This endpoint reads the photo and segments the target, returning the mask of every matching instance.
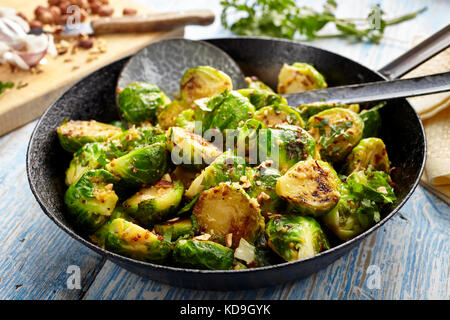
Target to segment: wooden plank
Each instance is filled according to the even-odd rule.
[[[158,32],[104,35],[95,39],[106,42],[106,52],[99,55],[91,55],[92,50],[78,50],[76,54],[67,53],[63,55],[55,57],[46,56],[47,63],[40,65],[43,72],[39,74],[34,74],[29,71],[21,70],[12,71],[8,65],[0,65],[0,81],[13,81],[16,85],[20,83],[28,85],[20,89],[7,90],[4,95],[0,97],[0,136],[40,116],[45,109],[69,86],[94,71],[106,65],[136,52],[153,42],[162,39],[176,37],[183,37],[184,28],[178,28],[170,31]],[[46,4],[46,0],[31,1],[25,0],[5,0],[1,6],[13,7],[31,17],[34,9],[40,4]],[[133,7],[139,9],[140,14],[154,12],[147,7],[132,1],[109,0],[115,10],[115,15],[121,16],[123,7]]]
[[[66,285],[69,274],[65,273],[69,265],[79,266],[81,273],[81,288],[88,288],[103,263],[102,258],[70,237],[60,229],[44,214],[35,200],[29,188],[25,170],[26,142],[36,123],[32,123],[19,130],[6,136],[0,140],[0,211],[2,226],[0,234],[0,300],[7,299],[79,299],[83,294],[84,290],[69,290]]]

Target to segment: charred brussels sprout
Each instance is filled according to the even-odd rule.
[[[201,241],[193,239],[181,239],[176,242],[172,256],[175,263],[182,266],[190,268],[200,269],[223,270],[228,270],[232,268],[234,259],[234,251],[231,249],[220,244],[210,241]]]
[[[250,168],[246,167],[245,159],[241,157],[235,156],[229,151],[227,151],[214,160],[209,166],[204,169],[200,175],[196,177],[185,194],[186,197],[192,199],[202,191],[218,185],[220,182],[238,182],[242,180],[248,180],[250,175],[253,173]]]
[[[227,92],[226,91],[221,94],[209,100],[206,105],[207,110],[205,115],[203,118],[203,130],[205,131],[209,129],[217,129],[223,132],[226,129],[236,129],[244,124],[245,121],[253,117],[256,108],[249,102],[249,100],[236,91]]]
[[[232,80],[228,75],[221,71],[208,66],[198,66],[200,67],[193,68],[186,71],[181,81],[180,86],[181,99],[189,105],[198,99],[216,96],[225,90],[232,90]]]
[[[150,185],[159,181],[166,172],[167,168],[167,152],[164,143],[156,143],[152,145],[131,151],[127,154],[112,161],[106,165],[106,169],[122,180],[127,185],[131,186]]]
[[[176,212],[181,202],[184,190],[183,184],[179,181],[170,181],[170,176],[169,180],[163,179],[153,186],[140,189],[137,193],[123,203],[123,206],[127,213],[138,221],[143,226],[149,228],[157,222],[171,218]]]
[[[347,109],[339,108],[333,108],[319,113],[311,117],[306,124],[306,128],[311,135],[315,140],[322,159],[333,162],[342,162],[354,146],[358,143],[362,136],[364,124],[357,114]]]
[[[113,190],[113,184],[118,180],[108,172],[102,169],[87,171],[82,177],[68,188],[65,194],[65,204],[67,205],[69,216],[80,229],[88,233],[93,233],[105,223],[115,208],[118,198],[116,194]]]
[[[271,106],[267,106],[260,109],[255,113],[254,118],[262,123],[267,127],[272,128],[278,125],[284,124],[293,125],[300,127],[304,127],[304,123],[299,113],[294,109],[288,106],[284,105],[275,105]]]
[[[177,118],[183,111],[188,110],[189,106],[184,102],[182,101],[174,100],[163,109],[159,114],[157,118],[159,126],[164,129],[167,129],[175,125],[175,122]]]
[[[65,182],[67,186],[68,186],[76,182],[84,173],[88,171],[102,168],[114,158],[117,154],[110,146],[110,144],[106,143],[87,143],[75,153],[73,158],[70,163],[69,167],[66,172],[66,177]]]
[[[133,150],[151,145],[158,142],[165,142],[165,135],[164,131],[160,129],[155,127],[147,126],[138,127],[132,126],[131,128],[125,131],[119,136],[118,141],[120,147],[123,152],[128,152]]]
[[[358,171],[369,169],[380,171],[389,172],[390,165],[388,156],[384,142],[378,138],[367,138],[361,140],[353,149],[346,159],[346,169],[347,174]]]
[[[324,78],[312,65],[305,63],[294,63],[291,65],[284,64],[278,76],[278,93],[282,94],[302,92],[304,91],[325,88],[328,86]]]
[[[173,162],[178,165],[182,165],[187,168],[193,170],[200,170],[207,165],[213,162],[222,152],[213,144],[193,132],[177,127],[171,127],[167,132],[168,148],[171,153],[171,157]]]
[[[255,76],[251,77],[246,77],[245,80],[247,84],[249,89],[254,89],[263,90],[271,92],[274,92],[273,89],[266,84],[260,80]]]
[[[264,162],[256,168],[255,173],[253,177],[254,182],[251,188],[248,192],[251,197],[256,198],[260,206],[261,212],[265,215],[272,213],[278,213],[282,209],[284,202],[278,195],[276,192],[276,185],[278,180],[281,176],[280,172],[276,169],[271,167],[265,162]]]
[[[268,238],[268,245],[280,256],[287,261],[293,261],[305,259],[313,256],[325,250],[329,249],[329,244],[327,239],[319,224],[314,218],[298,216],[284,216],[277,219],[273,219],[268,222],[266,228],[266,234]]]
[[[132,258],[149,262],[162,262],[167,259],[171,252],[171,247],[169,242],[164,241],[162,237],[133,223],[121,218],[117,218],[112,221],[109,227],[105,242],[105,248],[116,253]]]
[[[279,95],[278,95],[271,91],[265,90],[253,89],[247,88],[249,89],[241,89],[237,90],[242,96],[246,97],[255,108],[259,109],[266,106],[275,105],[287,105],[287,100]]]
[[[122,129],[115,126],[98,122],[93,120],[87,121],[65,121],[57,128],[57,132],[60,143],[63,148],[70,153],[74,153],[80,149],[85,144],[93,142],[103,142],[117,138],[122,133]]]
[[[144,122],[148,122],[155,123],[157,115],[170,103],[169,97],[156,85],[146,82],[135,82],[126,86],[119,94],[118,101],[120,114],[123,119],[129,123],[134,124],[138,124]]]
[[[260,153],[266,155],[267,159],[260,158],[260,161],[268,160],[272,160],[274,163],[273,167],[278,167],[281,173],[284,173],[291,167],[299,161],[308,159],[309,158],[317,158],[316,151],[316,142],[310,134],[300,127],[287,125],[278,125],[273,129],[269,129],[265,131],[260,131],[258,144]]]
[[[224,237],[232,233],[232,247],[236,248],[239,244],[240,239],[243,238],[252,244],[264,229],[264,220],[261,215],[259,205],[256,200],[249,197],[246,193],[239,185],[227,183],[222,183],[215,187],[202,192],[194,208],[193,213],[196,218],[201,232]]]
[[[336,107],[341,108],[348,109],[356,113],[359,113],[360,109],[360,108],[359,104],[343,104],[339,103],[319,102],[315,102],[317,103],[313,103],[302,105],[297,106],[296,108],[299,112],[302,118],[305,122],[308,121],[309,118],[318,113],[329,109],[336,108]]]
[[[167,221],[163,224],[156,224],[154,227],[155,232],[163,236],[164,236],[170,233],[171,241],[175,241],[180,237],[188,235],[190,236],[194,236],[194,230],[191,218],[185,218],[181,219],[177,217],[171,220]]]
[[[299,162],[278,179],[276,187],[277,194],[282,198],[288,201],[290,211],[304,215],[320,216],[335,207],[339,200],[340,195],[339,190],[341,182],[336,172],[328,163],[318,160],[309,159],[309,160]]]

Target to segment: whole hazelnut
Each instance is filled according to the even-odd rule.
[[[64,25],[67,24],[67,21],[69,17],[70,16],[66,14],[62,14],[64,15],[61,15],[59,19],[56,22],[56,24],[60,25]]]
[[[137,10],[133,8],[124,8],[123,11],[123,15],[135,15],[137,14]]]
[[[78,41],[77,46],[82,48],[85,49],[91,49],[93,46],[94,42],[92,38],[86,38],[88,39],[83,39]]]
[[[44,24],[52,24],[55,22],[53,14],[49,11],[51,10],[46,9],[44,12],[44,10],[40,11],[38,15],[37,16],[37,20],[38,20]]]
[[[50,6],[58,6],[61,1],[62,0],[48,0],[49,7]]]
[[[68,0],[62,0],[59,5],[62,14],[67,14],[67,9],[72,5],[70,1]]]
[[[38,16],[40,12],[47,10],[48,10],[48,9],[40,5],[34,10],[34,13],[36,17]]]
[[[98,14],[101,6],[102,6],[102,3],[101,2],[97,0],[93,0],[90,4],[91,13],[96,14]]]
[[[41,29],[43,25],[40,21],[36,20],[34,20],[29,23],[30,29]]]
[[[98,15],[104,17],[111,16],[113,14],[114,10],[113,8],[107,5],[102,5],[99,10]]]
[[[57,6],[51,6],[49,10],[52,14],[54,18],[54,21],[58,21],[61,15],[61,9]]]

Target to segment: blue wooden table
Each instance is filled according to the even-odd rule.
[[[222,292],[196,291],[173,287],[143,278],[127,271],[103,258],[71,238],[50,221],[42,211],[30,191],[25,171],[25,159],[28,140],[36,121],[0,138],[0,299],[434,299],[450,299],[450,207],[420,186],[412,197],[396,216],[357,247],[331,265],[308,278],[258,290]],[[388,29],[385,42],[377,46],[369,44],[349,44],[341,40],[328,40],[314,41],[309,44],[331,50],[354,59],[372,68],[379,68],[409,48],[412,38],[417,34],[430,35],[448,23],[449,0],[383,1],[381,6],[392,17],[428,5],[428,10],[415,20]],[[198,1],[168,0],[150,1],[140,0],[161,11],[208,7],[220,13],[219,1],[203,0]],[[365,16],[372,1],[339,1],[339,15],[348,17]],[[186,37],[196,39],[227,35],[218,22],[208,27],[190,27],[186,29]],[[79,287],[71,282],[74,267],[80,271],[81,281]]]

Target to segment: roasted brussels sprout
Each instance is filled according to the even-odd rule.
[[[312,65],[305,63],[300,63],[296,62],[291,65],[284,64],[278,76],[278,93],[282,94],[302,92],[304,91],[325,88],[328,86],[324,78]]]
[[[68,209],[69,217],[82,231],[89,233],[93,233],[105,223],[115,208],[118,198],[116,194],[113,190],[113,183],[117,183],[117,179],[107,171],[102,169],[88,171],[83,174],[79,180],[73,184],[67,189],[64,199]]]
[[[319,224],[314,218],[298,216],[283,216],[281,217],[272,219],[267,223],[266,230],[266,234],[268,238],[268,245],[280,256],[287,261],[293,261],[305,259],[313,256],[325,250],[329,249],[329,244],[327,239]]]
[[[271,91],[265,90],[246,88],[248,89],[241,89],[237,90],[242,96],[246,97],[255,108],[259,109],[266,106],[275,105],[287,105],[287,100],[279,95]]]
[[[319,113],[311,117],[306,124],[306,128],[311,135],[315,140],[322,159],[331,162],[342,162],[351,150],[361,139],[364,127],[364,124],[357,114],[347,109],[339,108],[333,108]]]
[[[132,126],[131,128],[125,131],[119,136],[118,141],[119,146],[123,152],[128,152],[133,150],[151,145],[158,142],[165,142],[166,139],[164,131],[156,127],[148,126],[144,126],[138,127]]]
[[[167,132],[168,148],[171,153],[171,160],[177,165],[182,165],[187,168],[196,171],[200,170],[207,165],[211,163],[223,152],[213,144],[193,132],[177,127],[171,127]]]
[[[102,168],[114,158],[117,154],[110,146],[110,144],[106,143],[87,143],[82,147],[75,153],[73,158],[70,163],[69,167],[66,171],[66,175],[65,182],[67,186],[68,186],[76,182],[84,173],[88,171]]]
[[[57,129],[58,138],[62,147],[67,151],[71,153],[74,153],[87,143],[96,142],[104,142],[118,137],[122,133],[122,129],[115,126],[98,122],[94,120],[86,121],[75,121],[71,120],[69,121],[65,120]]]
[[[288,201],[289,205],[289,211],[303,215],[320,216],[335,207],[339,200],[340,196],[339,189],[341,182],[335,170],[328,163],[318,160],[311,159],[299,162],[278,179],[276,187],[277,194],[282,198]]]
[[[341,108],[348,109],[356,113],[359,113],[360,109],[360,108],[359,104],[343,104],[339,103],[321,102],[315,102],[317,103],[313,103],[301,105],[297,106],[296,108],[299,112],[302,118],[305,122],[308,121],[309,118],[318,113],[326,110],[338,107]]]
[[[228,75],[221,71],[209,66],[201,66],[187,70],[184,74],[180,84],[180,89],[181,99],[189,105],[191,105],[194,101],[198,99],[216,96],[225,90],[232,90],[232,80]]]
[[[186,110],[190,110],[188,105],[183,101],[175,100],[174,100],[169,104],[161,111],[157,117],[158,123],[161,128],[166,129],[167,129],[175,125],[175,122],[177,118],[182,112]]]
[[[388,156],[384,142],[378,138],[367,138],[361,140],[358,145],[353,148],[351,152],[346,159],[346,173],[349,174],[353,172],[358,171],[369,169],[379,171],[383,171],[388,173],[390,168],[390,164]]]
[[[183,111],[175,118],[174,125],[175,126],[179,127],[192,131],[196,128],[195,127],[194,121],[196,120],[196,112],[192,109],[188,109]]]
[[[171,174],[172,179],[181,181],[184,186],[185,190],[189,189],[189,188],[191,184],[199,174],[198,172],[192,171],[185,168],[181,166],[177,166],[173,172]]]
[[[176,242],[172,255],[174,262],[179,265],[185,267],[199,269],[224,270],[228,270],[232,268],[234,259],[234,251],[226,246],[210,241],[201,241],[193,239],[181,239]]]
[[[126,213],[121,206],[117,205],[113,212],[112,213],[108,218],[108,219],[94,234],[90,235],[90,238],[92,242],[103,248],[104,248],[107,234],[108,234],[110,225],[112,221],[118,218],[121,218],[127,221],[134,222],[132,218],[127,214]]]
[[[317,158],[316,143],[312,136],[306,131],[300,127],[288,125],[277,125],[274,129],[270,129],[259,132],[258,144],[259,150],[260,162],[266,160],[272,160],[274,163],[272,167],[278,168],[281,173],[283,174],[291,167],[299,161],[308,159],[309,158]]]
[[[272,128],[278,125],[283,124],[294,125],[300,127],[304,127],[304,123],[299,113],[294,109],[288,106],[284,105],[275,105],[271,106],[267,106],[260,109],[255,113],[254,118],[262,123],[267,127]]]
[[[185,194],[186,197],[192,199],[202,191],[218,185],[220,182],[240,182],[242,179],[244,184],[247,184],[253,173],[251,169],[246,166],[245,160],[241,157],[235,156],[229,151],[227,151],[214,160],[209,166],[204,169],[200,175],[196,177]],[[248,185],[247,188],[252,185]]]
[[[231,233],[232,235],[232,247],[236,248],[239,244],[240,239],[243,238],[252,244],[264,229],[264,220],[261,215],[259,205],[256,199],[250,198],[246,192],[238,184],[222,183],[217,186],[202,192],[194,208],[193,213],[196,218],[201,232],[225,237]]]
[[[362,138],[374,137],[378,136],[381,129],[382,124],[381,117],[378,111],[381,108],[387,103],[385,102],[381,102],[374,107],[370,109],[366,110],[362,110],[359,115],[364,124],[364,128]]]
[[[191,218],[181,218],[177,217],[168,221],[163,224],[156,224],[154,227],[155,232],[163,236],[164,236],[170,233],[171,241],[176,241],[179,237],[188,235],[190,236],[194,236],[194,230]]]
[[[229,92],[225,91],[219,95],[214,97],[208,101],[206,105],[207,109],[205,116],[203,118],[203,131],[210,129],[217,129],[223,132],[226,129],[236,129],[244,124],[245,121],[253,117],[256,108],[251,104],[249,100],[236,91]]]
[[[251,77],[246,77],[245,80],[247,84],[249,89],[255,89],[268,91],[273,93],[274,92],[273,89],[266,84],[260,80],[255,76]]]
[[[165,144],[161,143],[154,143],[156,144],[134,150],[123,156],[113,160],[108,164],[106,165],[106,169],[122,180],[127,185],[131,186],[150,185],[159,181],[166,172],[167,168],[167,153]]]
[[[118,99],[119,111],[122,118],[130,124],[138,124],[145,122],[155,123],[158,114],[171,102],[168,96],[156,85],[146,82],[133,82],[125,87],[119,94]]]
[[[147,228],[151,228],[155,223],[169,219],[175,215],[181,202],[184,190],[183,184],[179,181],[171,181],[171,177],[167,174],[160,181],[153,186],[141,188],[137,193],[123,203],[123,207],[128,214],[139,222],[139,224]]]
[[[380,220],[380,210],[382,206],[392,204],[396,199],[392,188],[389,184],[389,176],[384,172],[368,170],[369,171],[360,171],[352,173],[341,187],[341,198],[336,207],[322,217],[323,222],[340,240],[347,241],[363,232],[372,226]]]
[[[167,259],[171,252],[171,247],[169,242],[164,241],[163,237],[143,228],[138,225],[121,218],[117,218],[112,221],[109,227],[105,242],[105,248],[116,253],[132,258],[149,262],[162,262]]]
[[[256,168],[255,173],[252,180],[254,181],[253,185],[248,191],[249,195],[257,200],[260,206],[261,212],[265,215],[273,213],[277,213],[283,209],[284,201],[280,198],[276,192],[276,185],[278,180],[281,176],[280,172],[276,169],[271,167],[267,162],[264,162]]]

